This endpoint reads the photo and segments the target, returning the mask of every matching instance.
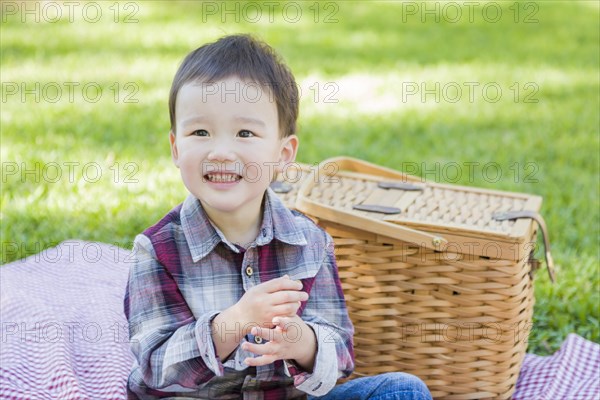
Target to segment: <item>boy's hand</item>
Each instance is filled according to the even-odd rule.
[[[295,316],[300,306],[300,302],[308,300],[308,294],[301,291],[302,287],[302,282],[291,280],[286,274],[285,276],[262,283],[248,290],[236,304],[234,307],[238,316],[237,320],[241,322],[243,327],[242,335],[249,333],[252,326],[268,327],[273,325],[272,322],[274,317],[288,316],[290,317]]]
[[[295,360],[303,370],[310,372],[313,370],[317,347],[316,337],[312,329],[299,317],[296,315],[292,317],[277,317],[273,318],[272,322],[275,328],[271,329],[263,327],[256,327],[252,328],[251,333],[264,339],[270,342],[263,344],[254,344],[246,341],[241,348],[261,356],[254,358],[246,358],[245,363],[250,366],[257,366],[270,364],[277,360],[282,359]]]

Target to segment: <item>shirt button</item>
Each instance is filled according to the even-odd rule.
[[[253,270],[251,266],[247,266],[245,271],[248,277],[251,277],[253,274]]]
[[[259,336],[254,336],[254,342],[257,344],[261,344],[263,341],[263,339]]]

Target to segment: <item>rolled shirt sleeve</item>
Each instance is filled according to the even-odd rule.
[[[285,367],[289,374],[294,377],[294,384],[296,388],[312,396],[324,396],[335,386],[338,379],[349,376],[354,369],[354,355],[353,340],[354,328],[348,314],[342,289],[338,274],[331,237],[327,234],[326,256],[314,280],[309,295],[309,299],[301,316],[305,323],[311,327],[315,334],[317,342],[317,352],[315,356],[315,362],[312,374],[301,370],[294,363],[286,362]]]

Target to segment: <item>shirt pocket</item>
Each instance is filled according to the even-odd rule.
[[[290,246],[284,251],[282,255],[278,256],[279,271],[281,276],[287,274],[292,280],[307,280],[315,277],[319,271],[323,263],[324,253],[318,246]]]

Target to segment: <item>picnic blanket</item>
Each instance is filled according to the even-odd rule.
[[[123,311],[123,300],[129,267],[133,261],[129,251],[114,245],[74,240],[69,240],[35,255],[0,267],[0,320],[1,324],[0,361],[0,399],[52,399],[69,400],[98,399],[126,399],[126,378],[134,359],[129,349],[127,323]],[[554,355],[544,357],[526,354],[513,399],[519,400],[534,399],[600,399],[600,346],[571,333]]]

